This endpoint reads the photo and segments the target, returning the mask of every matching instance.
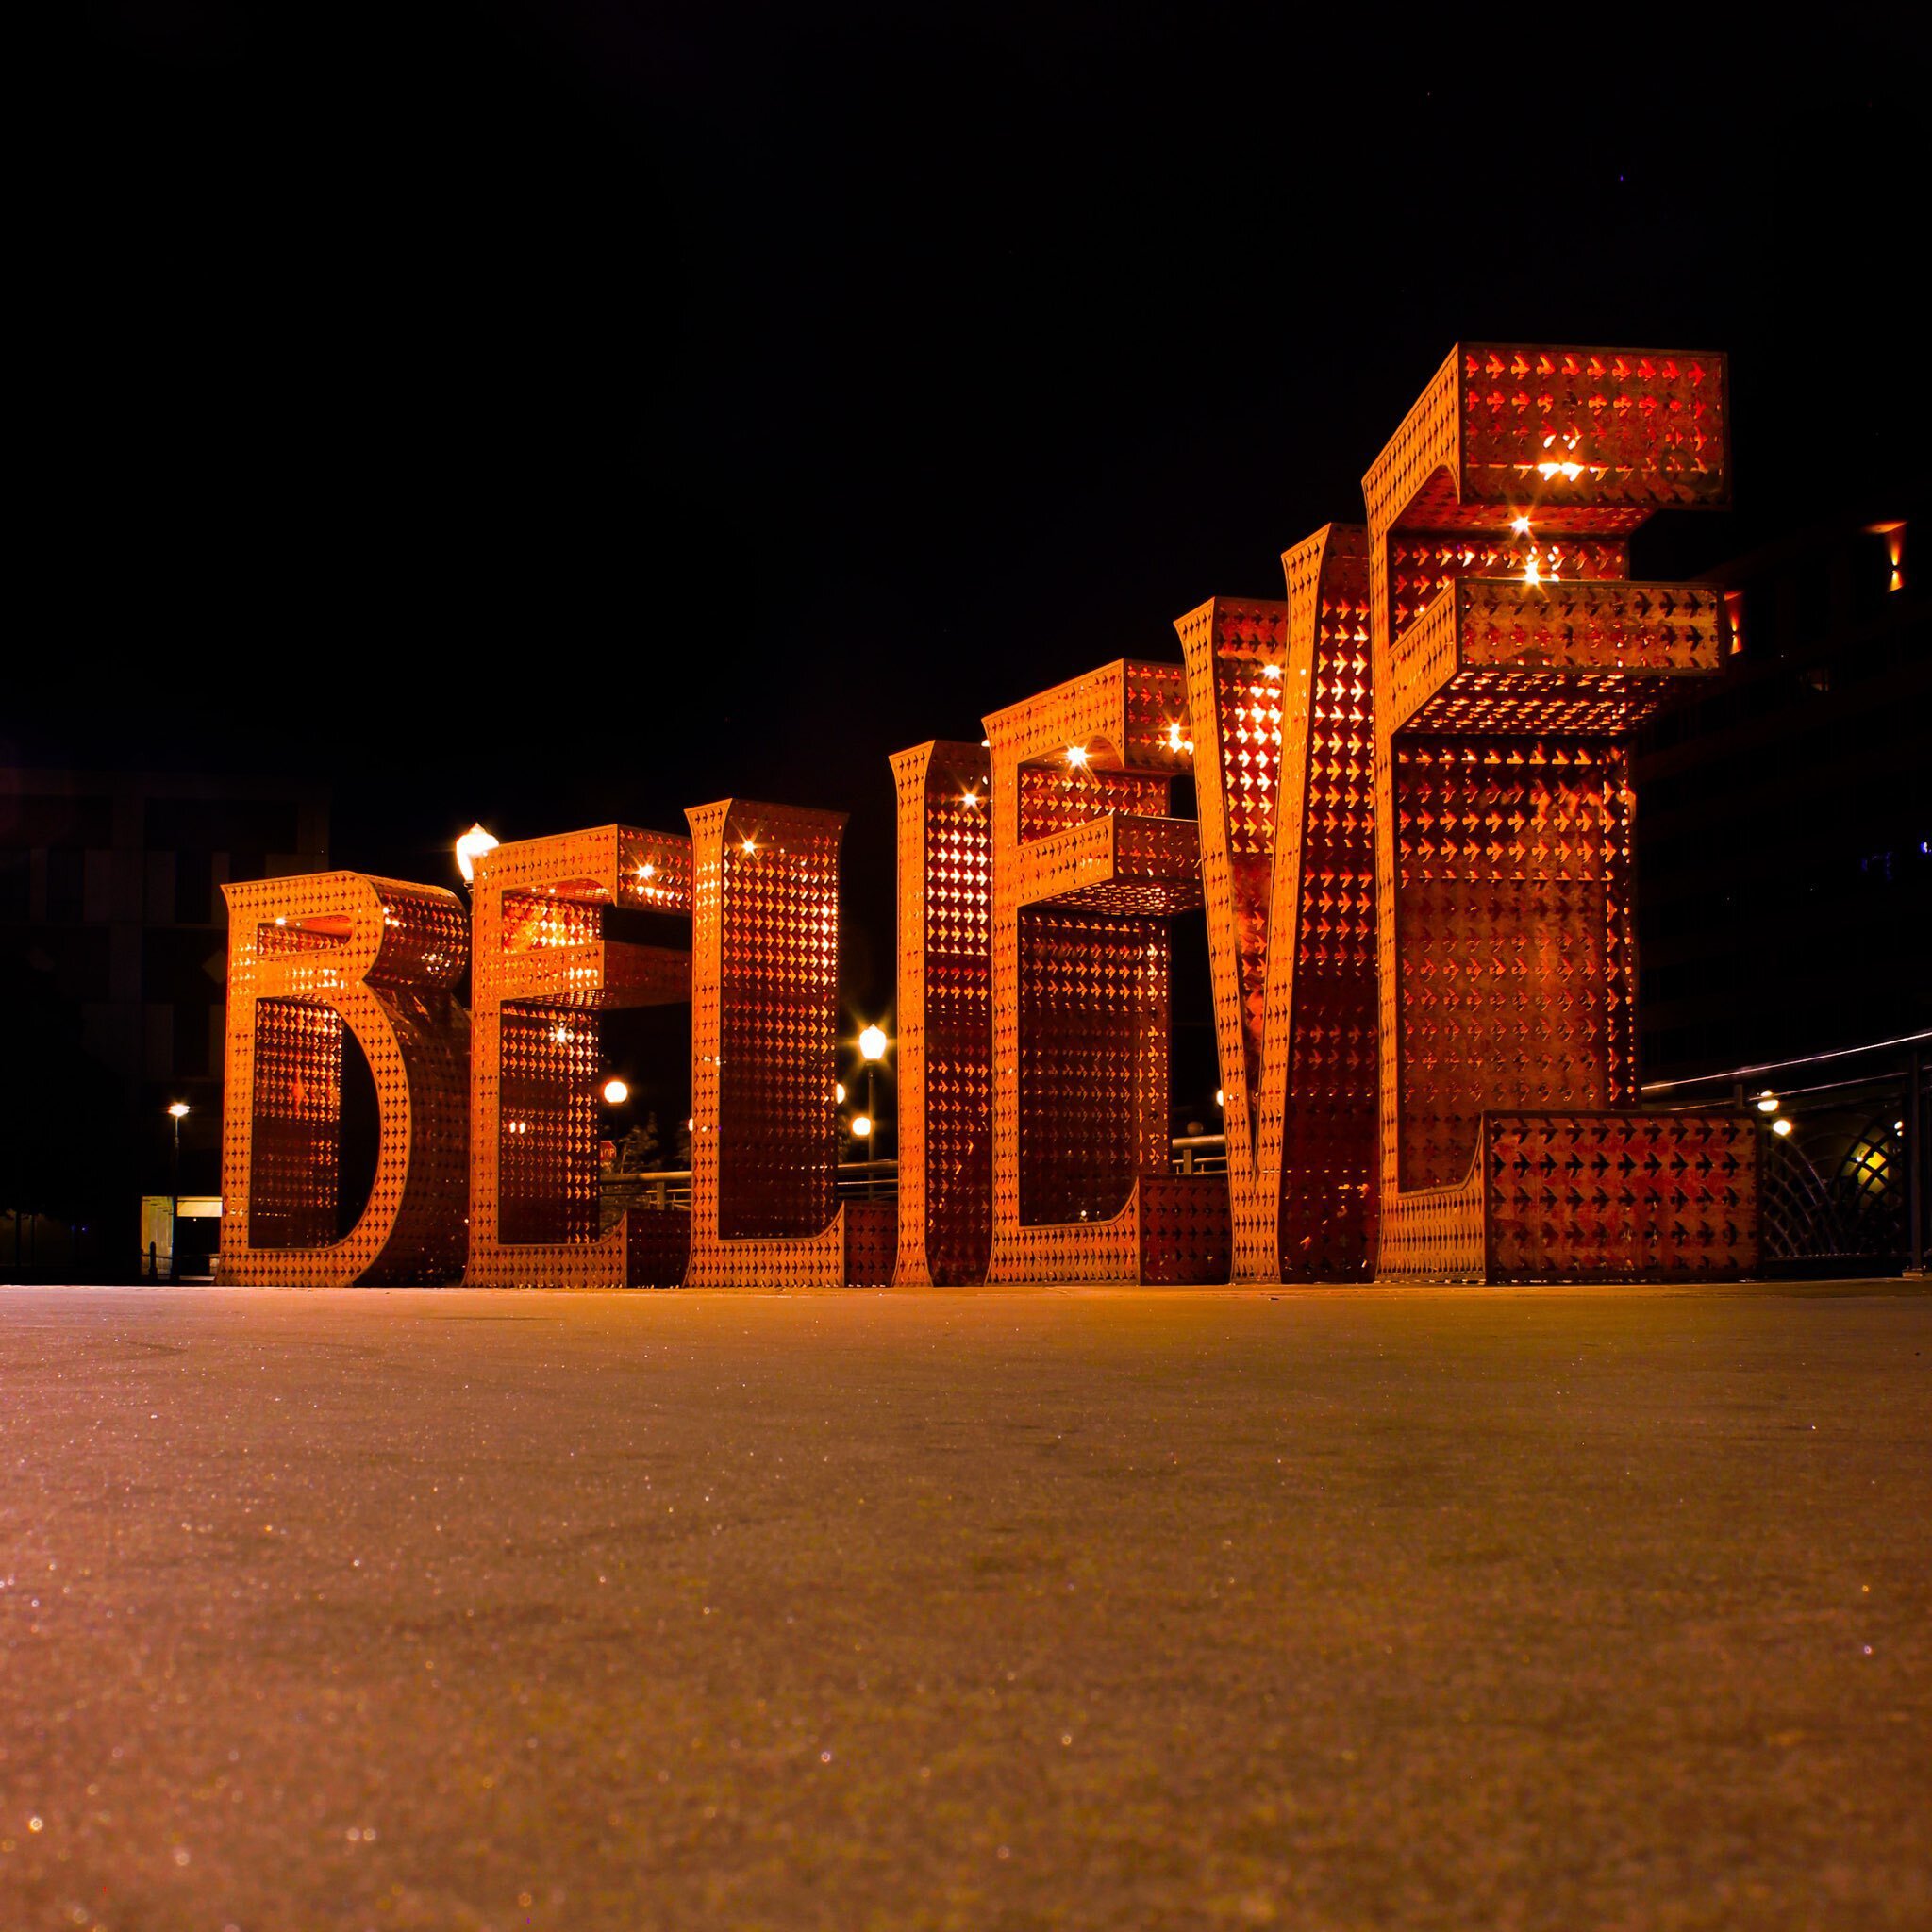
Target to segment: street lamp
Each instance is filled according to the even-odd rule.
[[[858,1045],[866,1074],[866,1110],[854,1119],[853,1129],[854,1137],[867,1142],[868,1157],[867,1197],[873,1194],[875,1177],[871,1158],[874,1152],[873,1138],[877,1118],[875,1103],[874,1070],[889,1051],[891,1042],[883,1028],[874,1024],[864,1026],[858,1037]]]
[[[456,841],[454,850],[458,867],[465,887],[473,883],[476,863],[490,851],[497,847],[500,841],[478,823],[475,823],[470,829],[461,834]]]
[[[181,1121],[191,1112],[190,1105],[180,1100],[169,1104],[166,1109],[172,1124],[170,1251],[169,1276],[171,1281],[178,1280],[178,1237],[179,1166]]]
[[[606,1080],[601,1090],[603,1101],[612,1107],[620,1107],[629,1099],[629,1087],[623,1078],[613,1075]]]

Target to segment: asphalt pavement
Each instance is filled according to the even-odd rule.
[[[657,1927],[922,1928],[1914,1928],[1932,1927],[1932,1296],[1896,1283],[1841,1291],[730,1295],[40,1289],[0,1290],[0,1928],[173,1932]]]

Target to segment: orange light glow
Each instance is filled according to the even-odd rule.
[[[455,854],[459,873],[465,884],[473,883],[476,864],[485,854],[498,846],[499,841],[477,823],[461,835],[455,843]]]
[[[1880,536],[1884,540],[1890,569],[1888,592],[1896,592],[1904,590],[1903,555],[1906,525],[1902,519],[1868,525],[1869,533]]]

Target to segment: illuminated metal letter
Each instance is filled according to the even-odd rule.
[[[1289,603],[1215,598],[1178,621],[1197,735],[1195,767],[1233,1229],[1233,1280],[1349,1280],[1374,1271],[1375,1069],[1372,758],[1365,539],[1358,526],[1329,525],[1284,556]]]
[[[1717,506],[1727,500],[1726,366],[1721,355],[1478,345],[1456,349],[1363,480],[1368,510],[1375,723],[1380,1066],[1380,1271],[1384,1275],[1511,1280],[1734,1276],[1756,1259],[1757,1166],[1753,1125],[1726,1113],[1652,1115],[1618,1111],[1637,1103],[1628,733],[1674,694],[1722,667],[1725,638],[1721,593],[1707,585],[1629,583],[1624,538],[1658,508]]]
[[[693,849],[691,1240],[687,1286],[821,1288],[890,1280],[893,1249],[891,1202],[836,1204],[835,1037],[838,1014],[839,863],[843,814],[728,800],[688,810]]]
[[[684,1272],[690,1216],[682,1209],[632,1208],[608,1234],[601,1234],[598,1090],[603,1076],[600,1013],[607,1009],[690,1000],[690,953],[606,936],[612,913],[652,912],[689,917],[691,908],[691,846],[688,837],[611,826],[496,846],[479,858],[474,888],[469,1282],[474,1285],[592,1288],[676,1284]]]
[[[467,941],[462,906],[447,891],[339,872],[223,886],[229,922],[220,1276],[228,1283],[318,1286],[451,1280],[462,1267],[468,1023],[449,993],[465,970]],[[380,1129],[368,1204],[352,1228],[339,1235],[343,1026],[358,1042],[373,1075]]]
[[[892,756],[897,795],[898,901],[898,1203],[896,1286],[975,1284],[985,1276],[991,1237],[992,1155],[990,1124],[991,1075],[991,818],[989,752],[979,745],[937,741]]]
[[[1171,778],[1192,771],[1193,754],[1182,667],[1123,660],[988,717],[993,818],[993,1235],[989,1281],[1204,1281],[1225,1277],[1228,1237],[1224,1176],[1171,1174],[1169,1136],[1170,916],[1202,903],[1196,826],[1166,817]]]

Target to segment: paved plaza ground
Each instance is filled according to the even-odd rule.
[[[1894,1283],[1850,1291],[750,1295],[0,1290],[0,1926],[149,1932],[344,1928],[1922,1928],[1932,1914],[1932,1298]]]

